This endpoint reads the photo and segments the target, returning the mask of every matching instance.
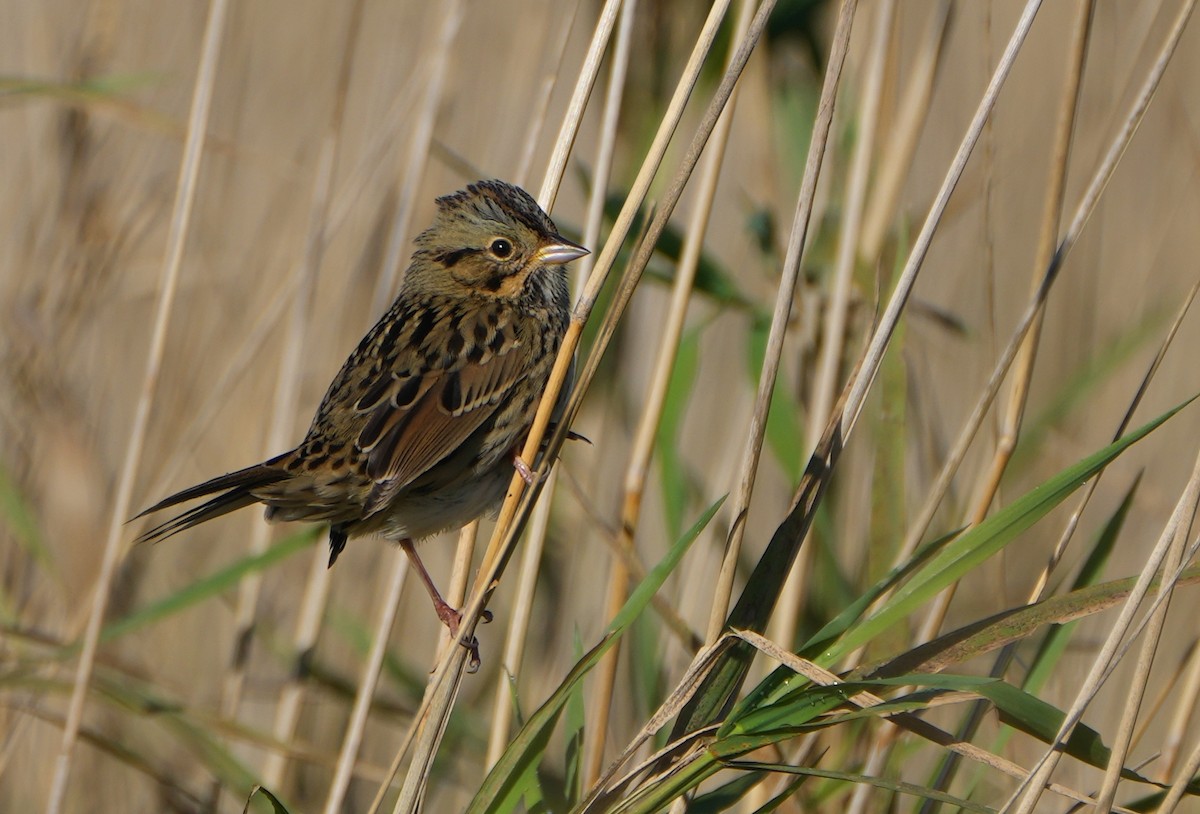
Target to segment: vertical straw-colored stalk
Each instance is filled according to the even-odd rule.
[[[524,651],[524,643],[532,613],[533,594],[549,521],[549,515],[557,479],[557,470],[553,470],[532,515],[520,566],[511,624],[507,632],[501,674],[497,683],[486,761],[488,768],[498,760],[506,744],[513,708],[509,678],[517,676]],[[610,63],[610,75],[606,93],[583,237],[583,246],[595,246],[598,241],[603,219],[605,199],[615,145],[617,128],[631,48],[633,24],[637,7],[637,0],[626,0],[621,6],[616,39]],[[595,255],[591,254],[581,260],[576,271],[577,288],[586,278]]]
[[[889,54],[895,6],[894,0],[882,0],[878,7],[870,40],[861,106],[858,112],[856,130],[859,136],[854,148],[839,232],[839,242],[822,331],[822,351],[815,377],[814,393],[807,423],[806,440],[814,445],[829,418],[839,386],[838,381],[843,356],[854,272],[858,260],[861,231],[877,131],[884,76]],[[811,546],[802,546],[781,594],[778,612],[774,614],[771,638],[783,644],[794,640],[811,558]]]
[[[1183,10],[1167,39],[1159,60],[1153,68],[1123,125],[1093,176],[1051,261],[1039,284],[1035,297],[1022,318],[1011,342],[994,369],[992,376],[961,433],[919,517],[906,538],[905,550],[910,551],[925,534],[937,505],[982,420],[1027,332],[1036,320],[1049,287],[1070,250],[1075,244],[1097,203],[1120,158],[1137,128],[1180,35],[1191,6]],[[1059,735],[1064,736],[1077,721],[1090,697],[1098,688],[1102,680],[1094,669]],[[1010,809],[1026,787],[1037,788],[1045,785],[1058,755],[1048,752],[1039,763],[1040,779],[1033,783],[1027,779],[1009,801]],[[1028,795],[1022,805],[1031,808],[1037,792]],[[1115,652],[1117,645],[1115,640],[1107,650],[1109,657]],[[1119,623],[1125,630],[1130,622],[1124,619]],[[1156,555],[1160,561],[1165,554],[1165,547]],[[1136,600],[1127,600],[1127,607],[1138,604]]]
[[[807,157],[773,311],[752,414],[744,444],[731,511],[730,531],[727,538],[706,632],[706,643],[714,642],[725,625],[734,584],[734,578],[751,497],[754,488],[769,409],[776,382],[792,304],[800,277],[802,255],[805,244],[819,177],[832,120],[841,73],[848,47],[857,0],[844,0],[839,7],[838,17]]]
[[[1139,126],[1195,8],[1195,0],[1186,0],[1180,9],[1153,65],[1130,111],[1083,197],[1080,208],[1067,231],[1064,243],[1078,235],[1125,149]],[[1035,765],[1030,779],[1021,785],[1006,804],[1005,809],[1025,813],[1031,811],[1055,768],[1060,755],[1053,744]],[[1055,745],[1069,735],[1102,682],[1095,666],[1089,673],[1055,738]],[[1140,598],[1131,593],[1116,624],[1094,662],[1096,666],[1107,664],[1129,622]],[[1166,542],[1160,541],[1163,554],[1152,553],[1142,577],[1154,569],[1165,554]],[[1140,576],[1138,586],[1144,580]]]
[[[80,653],[46,807],[47,814],[58,814],[62,808],[70,776],[73,754],[79,734],[98,647],[100,634],[118,561],[121,554],[124,523],[130,512],[133,488],[149,421],[150,411],[163,358],[167,329],[169,325],[192,211],[220,50],[227,0],[212,0],[209,6],[171,219],[144,376],[119,478]]]
[[[950,0],[942,0],[932,15],[910,71],[911,77],[896,107],[896,119],[888,126],[888,137],[882,145],[876,179],[863,221],[860,255],[869,263],[874,262],[889,231],[904,182],[910,169],[918,140],[929,112],[934,80],[943,52],[942,44],[947,31],[952,7]]]
[[[865,400],[865,395],[877,371],[888,341],[930,246],[933,234],[943,214],[994,103],[1041,4],[1039,0],[1029,0],[983,96],[912,249],[892,296],[867,349],[861,369],[854,382],[841,417],[843,424],[852,426]],[[1003,354],[931,490],[931,494],[907,533],[897,557],[897,563],[908,558],[925,535],[936,511],[984,416],[1019,346],[1012,345],[1008,354]],[[1058,267],[1057,261],[1042,278],[1037,296],[1044,296]],[[1018,326],[1017,341],[1024,335],[1024,328]],[[1036,310],[1025,318],[1030,322],[1036,317]],[[883,600],[882,596],[872,607],[878,607]],[[1035,301],[1033,308],[1041,309]]]
[[[402,261],[407,251],[409,225],[429,152],[436,117],[441,100],[451,50],[456,38],[465,10],[464,0],[448,0],[441,8],[441,27],[429,53],[419,63],[428,67],[424,94],[414,117],[415,122],[401,176],[401,186],[381,273],[378,279],[372,301],[372,318],[381,313],[394,295]]]
[[[345,794],[352,776],[355,760],[364,734],[371,701],[377,684],[391,631],[398,612],[403,584],[408,568],[408,556],[398,547],[393,547],[391,554],[393,560],[380,605],[380,613],[362,678],[359,684],[324,809],[324,814],[336,814],[342,810]]]
[[[693,210],[687,226],[684,246],[675,272],[663,330],[658,343],[658,352],[631,449],[624,482],[624,500],[615,546],[632,554],[647,475],[686,318],[696,272],[698,266],[736,105],[736,88],[718,121],[705,153]],[[590,703],[590,721],[585,731],[583,787],[593,786],[602,769],[613,693],[621,649],[619,643],[609,651],[595,668]],[[613,559],[603,618],[612,619],[626,602],[631,576],[625,559],[619,556]],[[734,26],[734,39],[740,40],[748,29],[754,6],[752,0],[740,2]],[[735,54],[729,52],[726,68]]]
[[[1157,810],[1158,814],[1173,814],[1192,783],[1196,775],[1200,770],[1200,744],[1197,744],[1180,769]]]
[[[570,29],[578,10],[577,4],[564,18],[557,36],[548,40],[558,46],[554,70],[543,81],[542,89],[529,122],[528,132],[524,140],[525,154],[518,164],[518,169],[512,180],[517,186],[525,187],[529,163],[545,125],[549,99],[561,66]],[[477,542],[479,524],[476,520],[461,529],[448,591],[445,598],[453,607],[459,607],[464,603],[469,573]],[[452,645],[448,628],[443,628],[441,636],[441,649]],[[547,508],[551,496],[547,496]]]
[[[574,415],[632,293],[699,157],[720,113],[764,29],[775,1],[764,0],[711,102],[671,184],[617,290],[592,351],[580,373],[577,383],[549,446],[547,459],[552,460]],[[618,217],[575,310],[522,454],[532,461],[541,444],[587,318],[654,175],[681,113],[682,105],[671,105]],[[445,724],[465,659],[461,652],[444,657],[417,714],[427,726],[418,745],[395,811],[415,811],[431,757]],[[518,513],[526,514],[537,491],[536,486],[523,496],[523,481],[514,475],[469,605],[463,613],[468,636],[509,554],[519,526]],[[686,69],[684,77],[689,93],[697,75]],[[705,38],[704,51],[711,45],[711,37]]]
[[[465,656],[465,648],[448,648],[440,659],[431,678],[416,717],[419,726],[413,756],[394,811],[415,812],[423,795],[430,767],[445,728],[461,679]],[[545,211],[551,210],[586,105],[617,17],[620,0],[608,0],[600,16],[556,141],[538,201]],[[494,551],[497,540],[507,531],[524,482],[515,474],[484,560],[470,606],[463,609],[463,636],[471,636],[482,611],[486,595],[494,585],[496,562]],[[566,367],[553,373],[539,408],[539,416],[553,405],[562,386]],[[545,429],[545,423],[538,429],[536,424],[522,453],[523,460],[534,461]],[[573,346],[566,346],[560,353],[560,361],[573,352]],[[394,765],[399,765],[399,754]]]
[[[1107,812],[1112,809],[1126,759],[1129,754],[1133,735],[1141,708],[1142,702],[1162,633],[1175,584],[1163,580],[1159,590],[1159,603],[1149,616],[1133,674],[1124,685],[1125,703],[1117,730],[1112,735],[1109,757],[1100,791],[1097,795],[1096,811]],[[1173,542],[1162,565],[1164,575],[1170,574],[1183,565],[1190,524],[1184,523],[1176,530]],[[1196,512],[1196,504],[1192,505],[1192,514]]]
[[[1198,454],[1190,477],[1182,492],[1170,517],[1121,609],[1120,613],[1095,657],[1093,664],[1050,746],[1019,785],[1001,810],[1026,814],[1034,809],[1062,754],[1060,745],[1070,734],[1099,689],[1108,678],[1128,646],[1121,647],[1128,634],[1135,636],[1140,628],[1133,623],[1138,607],[1158,581],[1158,598],[1147,614],[1152,619],[1158,608],[1165,606],[1164,600],[1179,572],[1171,573],[1169,568],[1162,571],[1163,580],[1158,580],[1160,569],[1177,547],[1176,538],[1186,537],[1187,529],[1200,501],[1200,454]]]
[[[895,5],[891,0],[883,0],[877,10],[867,59],[865,85],[856,129],[859,135],[854,150],[839,234],[839,243],[822,332],[822,353],[815,376],[814,394],[808,418],[806,440],[815,445],[830,417],[841,367],[854,271],[859,257],[860,237],[882,96],[884,70],[888,61]],[[782,590],[777,611],[772,618],[771,638],[783,644],[794,640],[806,589],[811,558],[811,546],[802,546]],[[751,796],[755,806],[766,803],[767,784],[760,784]],[[811,748],[812,743],[801,743],[800,750]],[[854,792],[870,787],[861,783]],[[869,765],[863,772],[871,774]]]
[[[1092,15],[1092,3],[1086,0],[1080,5],[1071,51],[1071,60],[1063,95],[1050,172],[1047,182],[1041,231],[1031,278],[1031,293],[1035,293],[1040,285],[1041,271],[1049,266],[1054,253],[1062,212],[1067,162],[1074,125]],[[1014,377],[991,464],[978,488],[964,525],[975,526],[985,519],[1016,445],[1032,381],[1044,312],[1044,306],[1038,312],[1014,359]],[[922,624],[917,644],[930,640],[941,627],[957,587],[952,585],[939,594]]]
[[[1163,736],[1158,776],[1166,782],[1176,770],[1176,762],[1184,736],[1196,712],[1197,702],[1200,697],[1200,641],[1193,640],[1190,647],[1183,678],[1176,696],[1174,711],[1168,718],[1167,733]]]
[[[933,203],[885,310],[880,319],[880,327],[873,335],[865,354],[862,366],[850,389],[841,421],[841,437],[848,437],[850,428],[856,423],[893,332],[927,254],[935,231],[944,213],[1003,84],[1041,6],[1041,0],[1028,0],[1010,39]]]
[[[1031,280],[1032,293],[1036,294],[1042,270],[1049,267],[1053,257],[1062,218],[1066,174],[1079,104],[1079,97],[1094,13],[1094,0],[1083,0],[1079,3],[1067,61],[1067,67],[1043,205],[1043,215]],[[1016,446],[1032,380],[1039,338],[1045,310],[1040,307],[1014,361],[1016,370],[991,467],[966,522],[973,526],[983,521],[999,487],[1000,481]],[[943,592],[938,598],[922,632],[925,641],[931,638],[939,627],[949,606],[950,592]],[[971,741],[988,707],[976,702],[958,734],[961,739]],[[950,755],[939,769],[933,786],[940,790],[947,788],[960,761],[957,756]],[[990,674],[999,677],[1005,673],[1016,648],[1011,645],[1002,650]],[[1030,603],[1040,600],[1052,569],[1047,567],[1040,585],[1029,598]],[[922,806],[922,813],[933,810],[927,800]],[[1094,479],[1088,489],[1094,488],[1099,479]]]
[[[306,243],[278,374],[272,420],[268,436],[267,455],[273,455],[286,448],[294,429],[305,340],[310,322],[312,299],[317,276],[328,240],[327,227],[333,177],[340,149],[342,126],[354,55],[363,13],[363,1],[359,0],[351,8],[342,52],[334,106],[318,160],[310,204]],[[233,670],[226,684],[222,705],[224,714],[232,716],[237,708],[263,575],[256,573],[241,582],[239,593]],[[296,653],[305,654],[315,641],[321,613],[313,613],[311,602],[323,608],[330,584],[325,551],[319,546],[314,550],[306,592],[298,614],[306,622],[303,628],[313,636]],[[273,735],[281,743],[289,743],[294,732],[304,694],[304,678],[293,671],[281,694],[273,722]],[[279,787],[287,760],[285,753],[273,750],[264,762],[263,777],[268,786]],[[269,535],[267,523],[259,522],[250,538],[251,555],[256,555],[265,550]]]

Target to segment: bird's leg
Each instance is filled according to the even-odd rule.
[[[480,662],[477,639],[473,636],[470,641],[460,641],[458,635],[462,617],[461,612],[445,601],[417,553],[412,540],[406,538],[397,541],[416,570],[432,600],[435,612],[439,619],[448,629],[451,638],[461,643],[470,652],[469,672],[474,672],[479,668]],[[493,618],[490,611],[484,610],[479,618],[484,622],[490,622]]]

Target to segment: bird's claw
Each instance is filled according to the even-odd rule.
[[[447,628],[451,639],[468,650],[468,656],[467,673],[472,674],[476,673],[481,665],[478,639],[473,635],[469,641],[460,638],[459,633],[462,617],[461,612],[448,604],[444,603],[436,607],[437,616]],[[479,621],[483,623],[490,623],[494,617],[490,610],[485,609],[480,612]]]

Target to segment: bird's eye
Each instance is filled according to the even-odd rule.
[[[513,245],[509,240],[502,238],[496,238],[490,243],[489,250],[491,254],[500,259],[507,259],[513,252]]]

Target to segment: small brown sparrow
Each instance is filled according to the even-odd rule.
[[[328,389],[303,441],[295,449],[256,465],[217,477],[169,496],[137,517],[200,497],[217,496],[143,533],[137,542],[158,540],[253,503],[265,503],[267,520],[329,522],[330,567],[351,537],[375,532],[400,544],[425,583],[439,617],[456,637],[461,615],[441,597],[414,548],[413,541],[461,526],[495,509],[504,497],[514,466],[529,481],[530,468],[519,456],[570,318],[565,264],[589,252],[563,237],[531,196],[514,185],[490,179],[438,200],[435,223],[420,235],[396,300],[350,355]]]

